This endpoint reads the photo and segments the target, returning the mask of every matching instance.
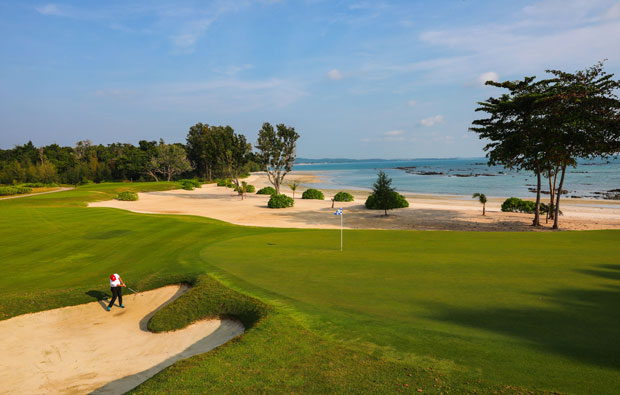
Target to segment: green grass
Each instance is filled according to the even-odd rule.
[[[182,281],[201,285],[160,311],[150,323],[159,330],[177,328],[202,316],[236,316],[253,326],[244,336],[214,351],[177,363],[135,390],[139,393],[202,392],[216,389],[222,392],[321,392],[360,393],[422,390],[432,393],[554,391],[573,393],[617,393],[620,386],[620,344],[617,334],[620,321],[620,231],[532,233],[345,231],[345,252],[339,252],[339,231],[255,228],[236,226],[200,217],[135,214],[114,209],[84,208],[87,201],[110,199],[129,186],[125,184],[88,185],[72,191],[0,201],[0,259],[4,271],[0,279],[0,319],[28,312],[91,301],[109,292],[106,279],[111,271],[120,272],[130,287],[144,290]],[[129,184],[145,190],[170,189],[178,184]],[[227,288],[205,276],[205,272],[220,280]]]

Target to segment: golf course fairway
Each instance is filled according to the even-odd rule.
[[[135,389],[135,393],[206,392],[289,392],[383,393],[406,392],[442,393],[495,393],[543,392],[615,394],[620,391],[620,309],[620,231],[520,233],[383,231],[371,230],[345,231],[345,249],[340,253],[339,231],[242,227],[200,217],[138,214],[115,209],[85,207],[88,201],[111,199],[119,190],[152,190],[176,188],[175,183],[118,184],[87,185],[67,192],[0,201],[0,258],[4,269],[0,281],[0,320],[33,312],[94,301],[100,292],[110,293],[106,283],[110,273],[119,272],[130,287],[141,291],[179,283],[199,284],[194,293],[179,297],[173,315],[165,310],[155,323],[159,330],[175,329],[199,318],[217,314],[217,310],[201,311],[200,303],[211,298],[231,298],[229,309],[218,314],[241,320],[248,329],[243,335],[212,351],[177,362]],[[173,321],[178,316],[188,317],[186,323]]]

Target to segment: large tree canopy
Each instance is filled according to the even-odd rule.
[[[296,143],[299,137],[294,128],[281,124],[276,125],[276,130],[268,123],[264,123],[259,133],[256,147],[259,151],[259,156],[270,181],[276,190],[276,194],[280,194],[280,187],[286,174],[291,171],[296,157]]]
[[[592,67],[572,74],[556,70],[546,70],[554,77],[535,83],[535,77],[528,77],[520,81],[486,84],[508,89],[509,93],[496,98],[492,97],[480,103],[476,111],[486,112],[489,117],[474,121],[471,130],[490,142],[484,147],[490,164],[500,164],[508,168],[534,171],[538,178],[536,213],[534,224],[538,226],[541,182],[541,173],[553,178],[560,172],[560,181],[556,191],[554,181],[551,206],[555,211],[553,228],[558,229],[558,221],[560,198],[567,166],[576,166],[578,158],[606,157],[620,152],[620,103],[615,93],[620,87],[620,81],[613,80],[613,74],[604,73],[602,62]]]

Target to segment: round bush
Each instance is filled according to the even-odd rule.
[[[276,192],[274,188],[269,186],[267,187],[265,187],[257,191],[256,194],[267,195],[275,195]]]
[[[290,197],[286,195],[282,194],[279,195],[273,194],[270,199],[268,203],[268,207],[271,208],[280,208],[293,207],[294,203],[294,200]]]
[[[255,186],[250,184],[246,186],[246,192],[249,193],[254,193],[256,189],[255,190]]]
[[[117,200],[128,201],[134,201],[138,200],[138,195],[136,192],[128,191],[118,193]]]
[[[320,191],[316,189],[308,189],[302,193],[302,199],[311,199],[324,200],[324,194]]]
[[[409,204],[405,197],[394,191],[392,193],[391,200],[390,209],[399,208],[404,208],[409,207]],[[384,208],[380,207],[375,194],[373,192],[367,199],[364,206],[368,209],[380,210]]]
[[[346,192],[339,192],[333,197],[334,201],[343,202],[349,202],[354,201],[354,197],[350,194]]]
[[[184,185],[185,184],[189,184],[193,186],[195,188],[199,188],[202,186],[202,182],[196,179],[183,179],[179,180],[179,182]]]
[[[182,189],[191,191],[192,190],[194,189],[194,184],[190,182],[183,182],[182,187]]]
[[[501,211],[504,212],[518,212],[519,208],[519,204],[521,201],[521,199],[514,197],[512,197],[507,199],[502,203],[501,207]]]

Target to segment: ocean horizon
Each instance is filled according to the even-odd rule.
[[[392,185],[398,192],[427,194],[471,196],[474,192],[484,193],[490,197],[509,197],[513,196],[528,198],[535,197],[536,177],[533,172],[508,170],[501,166],[488,166],[486,157],[476,157],[460,158],[451,158],[379,159],[318,158],[298,158],[293,169],[297,171],[320,173],[322,181],[313,185],[319,188],[332,189],[353,189],[370,190],[380,169],[393,179]],[[567,191],[566,196],[590,199],[603,199],[606,193],[620,189],[620,159],[616,158],[609,159],[581,160],[575,168],[567,168],[563,189]],[[542,191],[549,192],[548,180],[543,179]]]

